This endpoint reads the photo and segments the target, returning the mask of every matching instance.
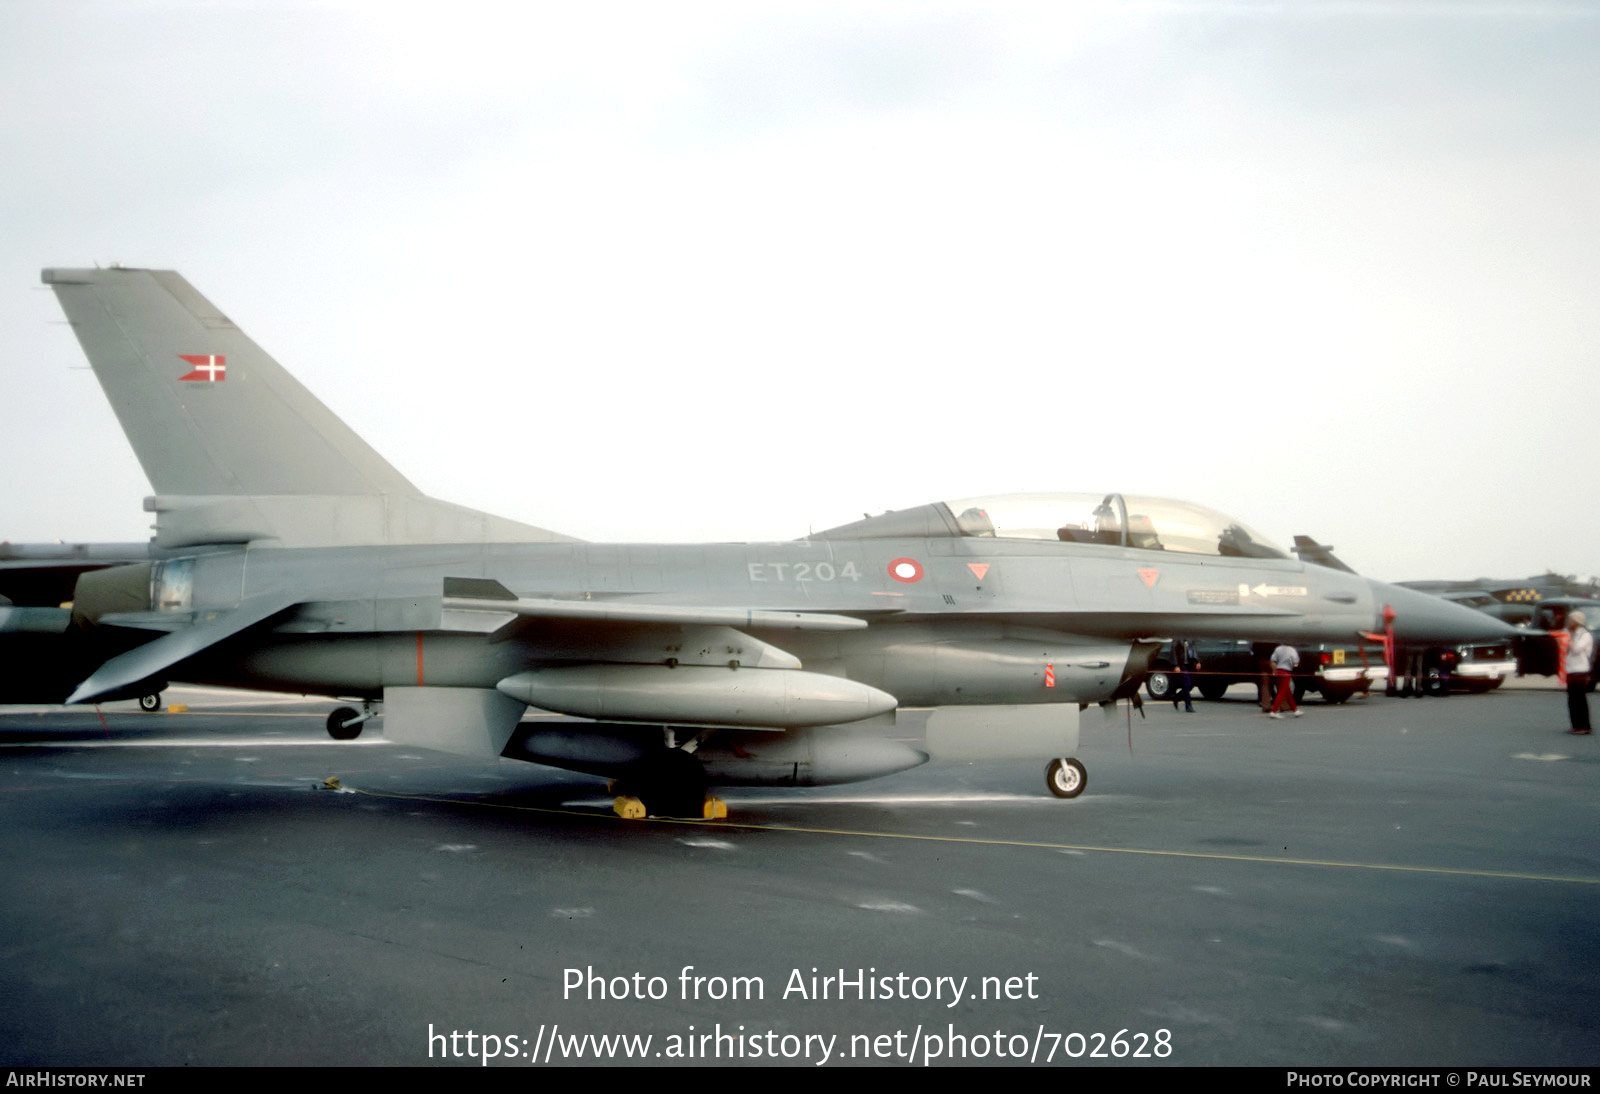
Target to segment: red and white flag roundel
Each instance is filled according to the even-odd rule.
[[[225,357],[221,355],[177,355],[184,361],[194,366],[192,371],[178,378],[181,381],[220,382],[226,379]]]
[[[923,566],[916,560],[905,556],[891,561],[888,565],[887,570],[890,577],[899,582],[906,583],[914,583],[921,580],[924,575]]]

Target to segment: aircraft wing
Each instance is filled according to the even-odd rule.
[[[853,680],[807,671],[796,654],[752,635],[749,631],[859,632],[868,629],[866,620],[828,613],[578,599],[520,598],[492,579],[445,579],[440,621],[443,629],[488,634],[492,642],[524,637],[557,663],[530,667],[499,680],[497,691],[545,710],[603,720],[734,726],[746,729],[775,730],[851,722],[894,709],[894,696]],[[728,686],[730,668],[744,669],[736,685]]]

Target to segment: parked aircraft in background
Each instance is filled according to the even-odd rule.
[[[1391,692],[1398,686],[1399,694],[1428,694],[1446,696],[1457,690],[1476,693],[1492,690],[1518,672],[1517,631],[1509,631],[1492,640],[1420,645],[1400,640],[1401,653],[1400,664],[1391,666],[1388,676]],[[1461,582],[1407,582],[1400,586],[1435,595],[1446,601],[1480,611],[1497,618],[1506,618],[1493,607],[1504,607],[1485,591],[1450,591]],[[1305,535],[1294,536],[1294,552],[1307,562],[1354,574],[1354,570],[1333,554],[1333,548]]]
[[[1545,600],[1590,599],[1600,598],[1600,586],[1593,580],[1581,581],[1574,576],[1548,572],[1519,579],[1496,579],[1484,578],[1460,581],[1440,580],[1399,582],[1401,586],[1434,594],[1483,611],[1497,618],[1516,624],[1528,623],[1535,615],[1535,606]]]
[[[1582,612],[1585,617],[1585,625],[1592,635],[1600,631],[1600,601],[1576,597],[1550,597],[1533,604],[1530,618],[1522,626],[1522,634],[1518,644],[1520,672],[1524,675],[1554,676],[1564,671],[1562,665],[1566,647],[1565,633],[1571,612]],[[1597,685],[1592,672],[1587,690],[1593,692]]]
[[[144,505],[156,518],[147,558],[80,572],[71,605],[9,637],[48,647],[71,680],[53,699],[79,703],[153,694],[174,681],[326,695],[358,703],[329,717],[333,735],[351,737],[381,708],[388,739],[487,759],[503,755],[619,779],[618,812],[711,813],[708,785],[816,785],[882,776],[926,761],[927,753],[862,728],[891,722],[900,707],[929,707],[928,750],[936,756],[1038,757],[1052,793],[1071,798],[1086,784],[1077,750],[1079,709],[1134,694],[1159,643],[1169,635],[1293,640],[1342,639],[1378,628],[1381,606],[1392,603],[1408,641],[1453,642],[1502,633],[1503,624],[1433,597],[1297,561],[1239,521],[1188,502],[1113,493],[972,497],[883,514],[788,542],[693,545],[597,544],[426,498],[175,272],[117,268],[44,271],[156,492]],[[577,720],[522,722],[529,705]],[[0,684],[12,702],[31,682],[13,678]]]

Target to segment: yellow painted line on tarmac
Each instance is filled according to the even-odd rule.
[[[314,710],[293,712],[239,711],[189,707],[183,711],[169,712],[164,708],[158,712],[148,712],[125,710],[109,710],[104,712],[106,716],[127,717],[140,722],[154,721],[157,716],[166,714],[183,715],[189,718],[314,718],[323,721],[327,716],[327,710]],[[17,711],[7,712],[12,714],[33,713],[60,713],[73,714],[82,712],[74,709],[53,707],[43,711]],[[561,718],[565,715],[543,712],[536,713],[530,712],[524,717],[531,718]]]
[[[184,711],[170,712],[164,711],[160,713],[180,714],[192,718],[307,718],[326,719],[326,713],[321,711],[293,712],[269,712],[263,711],[251,712],[245,711],[197,710],[192,707]],[[140,717],[147,718],[151,716],[141,713]]]
[[[1600,886],[1600,878],[1488,870],[1187,851],[1112,847],[1049,842],[967,837],[750,823],[727,820],[708,821],[689,818],[652,817],[626,821],[612,814],[561,808],[514,805],[476,800],[400,794],[345,787],[344,791],[375,797],[585,818],[634,826],[648,824],[794,833],[984,846],[999,846],[1062,851],[1208,860],[1286,866],[1318,867],[1490,879],[1548,882]]]
[[[231,717],[238,718],[325,718],[327,713],[318,711],[294,712],[275,712],[261,711],[255,712],[200,709],[190,707],[182,711],[169,711],[164,708],[157,712],[148,712],[128,710],[106,710],[101,713],[104,718],[126,718],[138,724],[154,725],[163,716],[181,717],[189,720],[197,719]],[[82,709],[52,707],[47,709],[13,709],[5,712],[5,717],[21,720],[24,716],[94,714],[92,708]]]

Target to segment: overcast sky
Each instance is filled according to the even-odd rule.
[[[0,18],[0,539],[143,540],[148,487],[38,269],[121,262],[179,270],[427,493],[588,539],[641,541],[784,540],[890,508],[992,492],[1117,490],[1190,499],[1228,512],[1283,543],[1302,531],[1332,543],[1357,570],[1386,580],[1600,570],[1600,7],[1585,3],[483,3],[5,0]]]

